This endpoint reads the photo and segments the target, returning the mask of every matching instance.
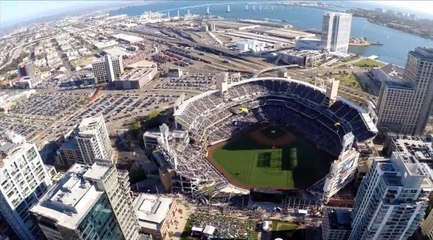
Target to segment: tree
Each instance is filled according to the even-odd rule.
[[[144,126],[147,128],[152,128],[159,127],[161,124],[160,117],[161,119],[160,112],[158,111],[153,111],[146,117]]]
[[[298,164],[297,159],[297,150],[295,147],[290,149],[290,157],[291,169],[295,169],[296,168]]]

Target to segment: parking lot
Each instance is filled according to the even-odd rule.
[[[75,111],[81,106],[86,103],[86,99],[90,99],[87,93],[56,92],[46,92],[32,95],[30,98],[20,101],[17,104],[10,112],[12,114],[20,114],[28,116],[41,116],[45,117],[56,118],[70,114],[71,114]]]
[[[105,94],[98,99],[87,108],[76,115],[74,117],[71,123],[78,122],[82,119],[88,117],[102,115],[107,123],[124,120],[131,117],[147,115],[149,112],[172,105],[179,95],[167,94],[140,94]]]
[[[39,133],[44,127],[43,125],[34,125],[30,120],[26,120],[18,121],[15,119],[1,119],[0,122],[0,135],[4,133],[3,132],[7,130],[11,130],[29,139],[33,137]]]

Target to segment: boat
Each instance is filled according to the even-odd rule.
[[[245,11],[248,11],[248,3],[246,3],[245,6]]]
[[[206,14],[209,15],[210,15],[210,8],[208,4],[207,7]]]
[[[226,12],[229,13],[230,13],[231,9],[230,11],[230,5],[227,5],[227,7]]]
[[[384,44],[380,42],[372,42],[371,45],[379,46],[383,46]]]

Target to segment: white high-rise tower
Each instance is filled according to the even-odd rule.
[[[79,126],[79,132],[76,138],[78,145],[80,151],[82,156],[83,162],[87,164],[93,164],[95,161],[95,159],[103,159],[112,161],[112,155],[113,151],[111,145],[108,132],[105,123],[103,116],[95,117],[86,118],[82,120]]]
[[[394,152],[390,159],[380,158],[375,159],[370,170],[362,182],[355,199],[355,204],[352,213],[352,231],[348,240],[379,240],[383,239],[404,240],[411,236],[418,227],[424,216],[428,203],[428,197],[432,190],[433,185],[429,177],[429,166],[425,163],[421,163],[409,154]]]
[[[123,60],[122,56],[112,56],[108,54],[107,53],[104,57],[97,60],[92,63],[93,72],[96,80],[98,82],[106,82],[110,83],[120,78],[120,76],[124,71]]]
[[[48,187],[52,184],[51,178],[43,163],[35,144],[26,142],[25,138],[10,132],[6,132],[4,139],[0,139],[0,211],[10,228],[14,231],[18,238],[31,240],[41,239],[42,234],[35,221],[30,216],[29,210],[45,192]]]
[[[347,53],[350,38],[351,26],[352,15],[347,13],[327,13],[323,16],[322,31],[321,41],[322,43],[322,48],[328,51],[333,52],[338,52]]]
[[[136,240],[140,238],[138,222],[132,206],[132,199],[129,194],[130,190],[129,185],[129,177],[127,172],[118,172],[114,165],[109,162],[103,161],[98,161],[92,165],[74,164],[55,185],[50,188],[47,192],[31,210],[31,211],[38,221],[39,226],[48,240],[69,239],[121,239]]]

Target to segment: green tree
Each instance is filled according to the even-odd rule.
[[[147,117],[146,115],[145,122],[144,126],[147,128],[152,128],[159,127],[161,124],[161,119],[160,112],[158,111],[152,111]]]
[[[290,149],[290,157],[291,169],[295,169],[296,168],[298,164],[297,157],[297,149],[294,147]]]

